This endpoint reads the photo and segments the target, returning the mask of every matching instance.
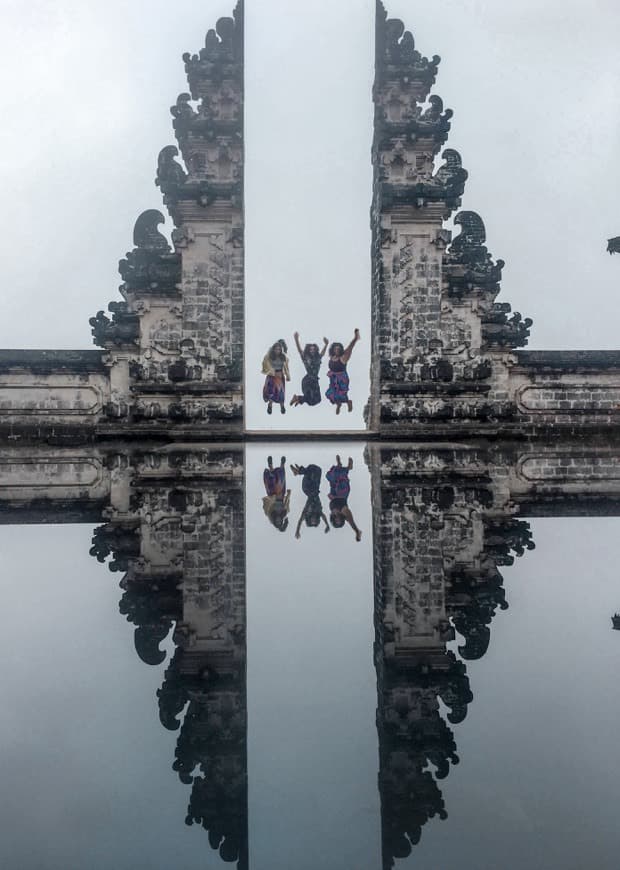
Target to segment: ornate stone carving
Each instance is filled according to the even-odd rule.
[[[447,280],[447,291],[449,295],[459,298],[474,291],[479,291],[489,295],[491,302],[498,293],[504,261],[500,259],[495,263],[484,244],[486,237],[484,223],[477,213],[470,211],[462,211],[455,216],[454,223],[462,228],[460,234],[453,239],[444,260],[444,273]]]
[[[620,253],[620,236],[608,239],[607,247],[607,251],[611,254],[616,253]]]
[[[378,694],[377,722],[379,739],[383,867],[394,867],[395,859],[407,856],[420,838],[424,824],[435,815],[445,820],[447,813],[438,783],[458,761],[455,737],[440,713],[439,699],[448,707],[447,722],[456,725],[464,720],[473,697],[464,663],[445,647],[457,630],[464,640],[458,654],[465,660],[480,658],[488,649],[491,622],[496,611],[508,607],[498,566],[508,565],[534,546],[528,524],[512,516],[505,496],[501,500],[488,455],[447,446],[412,450],[384,446],[368,448],[373,484],[376,661]]]
[[[405,29],[403,22],[398,19],[388,19],[386,10],[382,2],[377,0],[376,11],[377,33],[377,46],[376,61],[380,81],[392,76],[406,80],[411,77],[423,84],[427,94],[435,80],[440,58],[436,55],[430,60],[424,57],[416,50],[413,35]]]
[[[180,256],[172,252],[170,246],[164,236],[156,228],[165,221],[163,216],[158,210],[148,210],[139,215],[134,228],[134,250],[126,254],[126,258],[119,261],[119,271],[123,280],[121,291],[125,297],[148,293],[160,295],[178,295],[181,276],[181,265]]]
[[[199,99],[203,94],[204,87],[209,85],[212,80],[221,80],[225,78],[236,80],[242,75],[243,49],[243,0],[239,1],[231,18],[219,18],[215,30],[209,30],[206,36],[205,45],[197,55],[184,54],[183,58],[191,93],[193,99]]]
[[[110,302],[107,309],[113,314],[112,318],[107,317],[101,309],[96,315],[89,319],[94,344],[103,347],[133,345],[138,344],[139,334],[139,321],[137,316],[129,312],[127,302]]]
[[[510,318],[511,307],[509,303],[494,303],[490,312],[482,318],[482,335],[485,345],[489,347],[515,348],[527,346],[533,321],[530,317],[523,318],[519,312],[514,312]]]
[[[177,196],[179,192],[179,188],[183,186],[187,179],[187,174],[174,158],[179,154],[177,147],[169,145],[163,148],[159,153],[158,160],[156,180],[156,184],[161,190],[163,195],[166,197],[170,195]]]

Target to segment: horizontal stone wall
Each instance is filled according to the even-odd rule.
[[[7,435],[27,432],[36,437],[70,429],[84,433],[94,429],[103,417],[105,407],[110,398],[110,378],[101,351],[2,350],[0,354],[0,433]]]
[[[535,426],[577,429],[606,429],[610,426],[620,426],[620,351],[522,351],[517,354],[517,364],[510,369],[508,388],[509,394],[516,407],[518,422]]]

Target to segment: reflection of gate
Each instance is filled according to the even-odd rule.
[[[429,817],[446,815],[440,782],[459,758],[452,726],[464,720],[474,697],[465,666],[487,653],[495,613],[506,608],[502,569],[534,546],[526,517],[574,515],[620,515],[620,456],[610,446],[566,439],[547,445],[541,439],[513,444],[423,444],[371,443],[365,451],[372,481],[375,641],[382,834],[384,866],[411,850]],[[157,694],[160,720],[165,728],[179,731],[173,768],[188,787],[187,822],[202,825],[224,859],[248,867],[246,752],[246,648],[245,457],[242,445],[170,445],[166,447],[99,442],[96,446],[7,446],[0,461],[0,523],[97,522],[90,553],[122,576],[119,610],[134,627],[135,651],[147,665],[161,665],[166,657],[161,645],[171,633],[175,649]],[[463,638],[458,657],[446,647],[456,632]],[[440,701],[449,711],[442,717]]]
[[[455,149],[444,149],[438,169],[435,164],[448,136],[452,114],[431,91],[440,59],[422,57],[401,21],[391,20],[378,1],[376,26],[375,131],[373,150],[371,393],[367,409],[368,432],[391,437],[429,431],[434,435],[525,434],[547,430],[606,430],[620,420],[620,352],[524,352],[532,323],[497,298],[504,261],[494,260],[485,246],[485,227],[479,215],[466,210],[453,218],[460,231],[454,240],[442,224],[459,208],[467,174]],[[180,95],[171,110],[177,146],[166,145],[159,155],[156,181],[174,226],[171,246],[157,228],[165,220],[157,210],[144,211],[135,224],[133,249],[120,263],[122,300],[109,303],[109,315],[100,310],[91,320],[94,341],[101,351],[0,351],[0,435],[75,438],[110,436],[217,439],[244,435],[244,357],[244,71],[243,0],[239,1],[232,18],[221,18],[198,54],[184,56],[189,91]]]

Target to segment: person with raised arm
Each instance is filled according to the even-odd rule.
[[[321,351],[316,343],[306,344],[303,350],[300,342],[299,333],[295,331],[294,336],[297,349],[306,370],[306,373],[302,380],[301,387],[301,394],[294,394],[289,405],[294,406],[305,404],[312,406],[319,404],[321,400],[321,392],[318,378],[320,367],[328,345],[328,338],[323,338],[324,345]]]
[[[301,535],[301,528],[304,521],[307,527],[319,527],[322,519],[325,524],[325,534],[330,531],[329,523],[323,511],[319,493],[322,473],[321,468],[314,464],[303,466],[292,464],[291,469],[295,476],[302,475],[302,490],[308,498],[300,516],[294,536],[299,539]]]
[[[336,404],[336,414],[340,413],[342,404],[346,403],[349,411],[353,411],[353,404],[348,395],[349,387],[349,376],[347,370],[347,364],[350,358],[354,346],[360,339],[359,329],[355,328],[353,340],[345,348],[341,342],[334,342],[329,349],[329,387],[326,392],[326,396],[332,404]]]
[[[353,460],[349,456],[347,468],[342,466],[341,459],[337,454],[336,464],[330,468],[326,475],[330,485],[329,499],[330,503],[330,520],[334,528],[342,528],[346,522],[350,525],[355,534],[355,538],[358,543],[361,539],[362,532],[356,525],[352,514],[347,502],[350,491],[349,473],[353,467]]]

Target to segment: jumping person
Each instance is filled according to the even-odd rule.
[[[267,467],[264,471],[263,478],[266,494],[263,498],[263,510],[273,526],[283,533],[288,526],[288,514],[290,506],[291,491],[286,489],[285,457],[283,455],[279,466],[274,469],[271,455],[267,460]]]
[[[295,476],[302,475],[302,490],[307,497],[306,504],[303,509],[297,525],[295,537],[300,538],[302,523],[305,521],[307,527],[319,527],[322,519],[325,524],[325,534],[330,531],[329,524],[323,511],[319,493],[322,473],[321,468],[316,465],[301,466],[292,464],[291,469]]]
[[[288,359],[286,355],[287,347],[286,342],[281,339],[272,345],[263,359],[262,366],[262,373],[266,375],[263,391],[263,399],[267,404],[267,413],[271,415],[273,403],[280,405],[281,414],[285,414],[285,380],[290,382]]]
[[[352,514],[347,502],[350,491],[349,473],[353,466],[353,459],[349,458],[347,468],[342,466],[340,456],[336,456],[336,464],[330,468],[326,475],[330,485],[330,520],[334,528],[342,528],[347,521],[354,532],[357,543],[361,540],[362,533],[356,525]]]
[[[329,350],[329,369],[328,373],[330,385],[326,392],[326,396],[332,404],[336,404],[336,414],[340,414],[341,404],[346,403],[350,413],[353,408],[353,404],[348,395],[349,385],[349,378],[346,367],[351,355],[354,346],[360,338],[359,329],[356,328],[352,340],[346,348],[339,342],[333,342]]]
[[[294,336],[297,349],[306,370],[306,375],[302,378],[301,389],[301,394],[294,394],[289,405],[294,406],[305,404],[312,406],[319,404],[321,400],[321,392],[318,377],[320,366],[328,345],[328,338],[323,338],[324,346],[320,352],[317,344],[306,344],[303,351],[299,339],[299,333],[295,331]]]

